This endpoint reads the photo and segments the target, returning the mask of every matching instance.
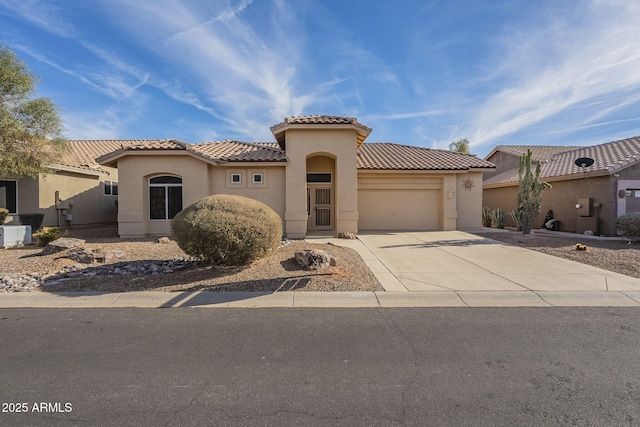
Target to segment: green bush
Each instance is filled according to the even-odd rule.
[[[625,237],[630,238],[640,238],[640,213],[636,212],[634,213],[629,213],[621,216],[616,219],[615,224],[617,229],[622,232]]]
[[[44,247],[49,243],[59,238],[68,236],[68,233],[66,232],[63,234],[58,227],[45,227],[39,232],[34,234],[34,236],[37,240],[39,246]]]
[[[9,210],[5,208],[0,208],[0,225],[4,224],[8,216],[9,212]]]
[[[184,209],[174,217],[171,224],[174,239],[185,253],[211,264],[228,266],[242,265],[265,256],[278,247],[282,237],[282,219],[270,208],[259,201],[239,196],[227,195],[213,195],[200,200]]]
[[[30,225],[33,233],[40,229],[42,225],[44,217],[44,214],[40,213],[23,213],[18,215],[19,219],[19,223],[22,225]]]

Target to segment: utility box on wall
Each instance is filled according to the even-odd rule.
[[[593,199],[591,198],[579,198],[576,206],[577,208],[577,215],[580,217],[590,217],[591,215],[591,210],[593,203]]]

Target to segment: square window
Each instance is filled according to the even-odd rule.
[[[118,184],[117,182],[109,181],[104,181],[104,195],[118,195]]]
[[[261,173],[255,173],[251,176],[253,176],[253,181],[251,181],[255,184],[262,184],[263,182],[263,174]]]
[[[241,174],[237,173],[233,173],[232,175],[231,173],[231,183],[234,184],[240,184],[241,182]]]

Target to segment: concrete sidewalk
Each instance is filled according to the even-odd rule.
[[[252,308],[285,307],[504,307],[601,306],[640,306],[640,279],[630,277],[458,231],[442,232],[402,232],[367,234],[360,235],[359,240],[350,240],[327,238],[308,238],[315,243],[327,242],[356,249],[384,288],[385,292],[308,292],[300,291],[269,293],[219,292],[179,292],[173,293],[151,292],[101,293],[0,293],[0,308],[102,308],[125,307],[161,308],[180,307],[233,307]]]

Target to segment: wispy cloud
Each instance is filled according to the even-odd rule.
[[[71,37],[77,33],[76,27],[65,18],[61,12],[61,8],[48,2],[40,0],[0,0],[0,5],[38,26],[54,34],[65,37]]]
[[[519,34],[507,36],[500,44],[508,52],[503,63],[497,64],[496,68],[502,73],[498,77],[507,82],[503,88],[488,99],[474,113],[470,124],[465,130],[470,133],[472,142],[477,146],[484,146],[533,126],[542,124],[549,119],[565,112],[574,123],[573,127],[584,127],[631,103],[639,103],[640,85],[640,53],[638,49],[640,21],[640,4],[635,2],[594,0],[575,14],[581,19],[557,19],[551,14],[544,16],[544,27],[522,27]],[[580,117],[572,117],[569,111],[573,108],[590,104],[602,97],[619,97],[623,94],[631,94],[626,101],[606,108],[582,108]]]

